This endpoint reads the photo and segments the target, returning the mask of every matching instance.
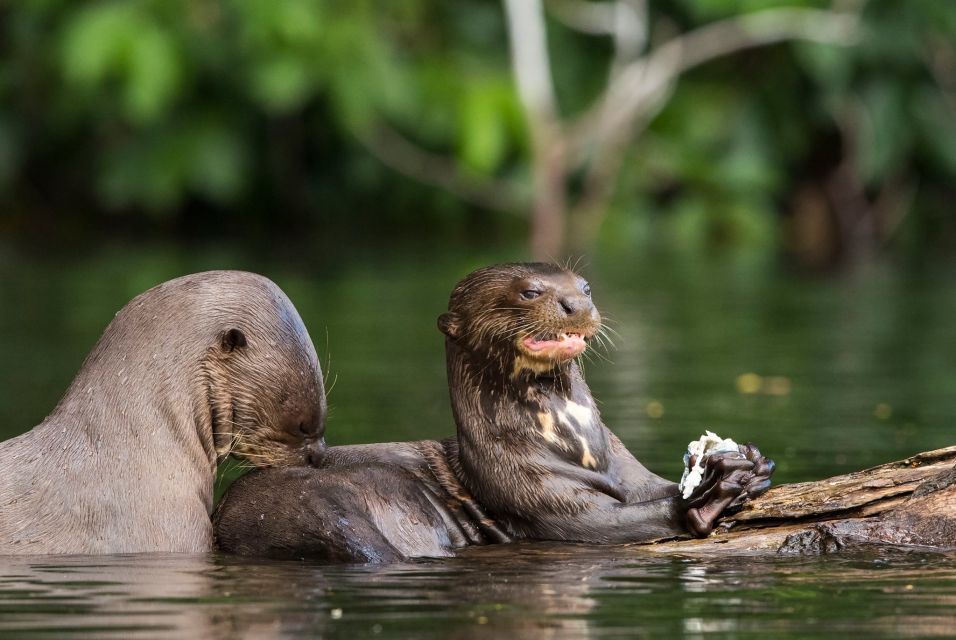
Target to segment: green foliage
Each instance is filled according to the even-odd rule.
[[[126,118],[135,123],[151,123],[163,117],[178,97],[184,69],[175,35],[156,22],[140,4],[109,2],[86,6],[76,11],[67,21],[63,32],[60,63],[65,81],[76,95],[87,98],[112,89],[115,82],[116,99]]]
[[[240,191],[249,163],[247,150],[243,141],[224,119],[211,114],[191,118],[185,122],[175,122],[148,135],[137,138],[115,152],[104,156],[100,191],[103,201],[112,209],[121,209],[138,203],[154,213],[168,210],[177,204],[182,193],[194,193],[221,204],[229,204]]]
[[[52,205],[70,216],[97,216],[102,210],[180,219],[197,211],[241,212],[268,225],[267,212],[288,209],[304,212],[298,221],[348,219],[355,225],[372,215],[400,222],[414,211],[434,211],[452,229],[466,207],[438,191],[413,185],[358,144],[384,123],[433,154],[444,155],[461,176],[528,180],[530,156],[527,130],[510,73],[505,18],[499,4],[475,0],[397,0],[393,2],[310,0],[100,0],[80,4],[45,0],[6,6],[0,28],[4,54],[0,59],[0,194],[8,215],[29,218],[32,207]],[[674,237],[778,247],[779,214],[800,184],[819,179],[848,153],[866,188],[875,193],[889,180],[902,179],[918,187],[909,220],[919,220],[929,235],[948,224],[934,207],[951,200],[956,170],[956,4],[947,2],[875,0],[864,5],[862,37],[854,47],[788,43],[744,52],[705,65],[681,77],[672,98],[630,149],[612,207],[617,216],[673,216]],[[551,19],[548,24],[558,98],[566,117],[581,113],[604,90],[612,49],[609,39],[582,35]],[[827,2],[784,0],[672,0],[650,4],[652,41],[714,21],[776,6],[829,7]],[[614,227],[646,230],[644,223]]]

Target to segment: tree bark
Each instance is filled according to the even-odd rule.
[[[696,540],[668,540],[646,545],[644,549],[659,553],[683,553],[691,555],[710,555],[831,553],[850,548],[886,546],[944,550],[956,549],[956,446],[920,453],[903,460],[848,474],[819,481],[778,486],[745,505],[741,511],[726,518],[709,538]]]

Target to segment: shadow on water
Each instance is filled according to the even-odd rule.
[[[802,637],[850,633],[886,637],[951,635],[956,621],[956,559],[952,556],[875,556],[719,561],[649,558],[636,549],[525,545],[471,550],[456,559],[386,567],[322,567],[300,562],[262,562],[213,557],[0,558],[0,635],[252,637],[324,636],[485,637],[667,636]],[[616,348],[587,363],[587,375],[606,422],[647,465],[664,476],[678,477],[683,447],[706,427],[739,440],[753,440],[778,463],[778,482],[818,478],[899,458],[921,450],[954,444],[956,369],[956,270],[947,265],[913,274],[880,266],[832,279],[808,281],[764,264],[723,260],[689,261],[672,256],[603,256],[585,269],[598,304],[617,332]],[[104,251],[80,259],[55,262],[0,250],[0,438],[12,437],[34,426],[53,407],[105,325],[126,301],[149,286],[184,273],[211,268],[241,268],[263,272],[284,287],[306,321],[331,384],[330,444],[443,437],[454,431],[445,386],[443,345],[434,323],[457,279],[477,266],[514,257],[509,255],[399,254],[320,266],[252,258],[227,249],[186,250],[148,246]]]

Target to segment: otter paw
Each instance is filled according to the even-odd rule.
[[[767,491],[771,485],[771,477],[775,469],[774,461],[762,455],[757,447],[751,443],[739,445],[740,453],[748,460],[754,464],[751,478],[747,481],[744,492],[731,503],[730,508],[735,508],[739,507],[748,500],[758,497]]]
[[[756,465],[744,452],[726,452],[709,455],[704,461],[705,471],[702,481],[687,500],[686,527],[693,536],[702,537],[709,535],[720,515],[743,496],[745,500],[747,492],[755,477],[754,472]]]

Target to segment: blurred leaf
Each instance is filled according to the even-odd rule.
[[[766,214],[770,207],[770,202],[758,201],[752,202],[739,201],[728,208],[726,216],[722,222],[727,243],[735,246],[757,248],[773,247],[777,242],[777,218]]]
[[[501,106],[502,100],[501,89],[495,82],[479,81],[470,82],[460,100],[460,123],[461,139],[460,154],[464,164],[475,170],[488,173],[493,172],[502,162],[506,148],[506,125]]]
[[[127,67],[127,79],[124,98],[127,112],[132,120],[142,122],[155,121],[174,100],[178,95],[182,73],[175,42],[166,32],[149,24],[143,24],[133,33],[128,52]]]
[[[247,154],[242,140],[235,129],[218,120],[206,120],[197,125],[189,135],[188,150],[189,155],[188,178],[190,184],[195,192],[204,195],[214,202],[225,204],[232,202],[240,195],[243,185],[243,177],[247,171],[248,161]]]
[[[107,160],[102,170],[99,183],[101,192],[112,209],[119,209],[136,205],[156,214],[165,214],[181,203],[188,193],[202,196],[213,202],[227,204],[240,195],[248,165],[247,153],[241,140],[232,128],[220,118],[209,115],[198,115],[116,149],[106,156]]]
[[[20,142],[17,137],[13,128],[11,118],[5,114],[0,114],[0,191],[4,191],[10,186],[19,163],[20,149]]]
[[[937,89],[922,88],[913,101],[913,109],[919,128],[920,139],[928,150],[928,154],[951,179],[956,178],[956,112],[951,104],[947,105],[944,98]]]
[[[872,183],[884,177],[898,165],[910,148],[912,137],[911,130],[906,124],[903,95],[901,88],[888,82],[875,82],[864,90],[862,98],[863,116],[860,138],[858,144],[858,161],[863,178],[867,183]]]
[[[774,144],[768,137],[759,117],[749,108],[738,112],[731,138],[726,142],[731,146],[715,171],[719,176],[719,181],[728,191],[733,190],[746,199],[753,198],[755,194],[763,194],[771,192],[777,188],[781,177],[777,168],[779,164],[775,161]]]
[[[77,13],[67,24],[66,31],[63,37],[63,66],[66,79],[85,86],[94,85],[101,82],[110,74],[119,70],[129,38],[129,24],[137,19],[132,5],[113,3],[100,3],[86,6]]]
[[[925,35],[925,26],[922,22],[922,16],[928,7],[935,4],[950,5],[950,11],[956,6],[946,2],[897,2],[893,0],[868,3],[864,8],[863,40],[856,50],[857,54],[864,63],[883,65],[883,72],[889,70],[886,65],[907,66],[920,59]]]
[[[287,112],[300,106],[307,98],[312,85],[312,78],[309,70],[303,61],[294,56],[280,54],[260,62],[251,70],[250,79],[252,92],[259,102],[272,112]]]
[[[796,42],[793,46],[795,52],[803,67],[814,79],[829,91],[837,93],[847,90],[852,78],[854,50],[852,48],[808,42]]]
[[[84,7],[69,24],[63,37],[62,61],[65,78],[87,91],[108,88],[111,82],[118,81],[121,87],[125,114],[134,122],[147,122],[157,120],[178,96],[182,74],[176,44],[171,36],[138,8],[143,5],[107,2]]]
[[[668,218],[668,231],[674,245],[680,248],[698,250],[706,246],[710,229],[710,221],[708,213],[709,205],[699,198],[695,197],[682,198],[674,208],[672,213]]]

